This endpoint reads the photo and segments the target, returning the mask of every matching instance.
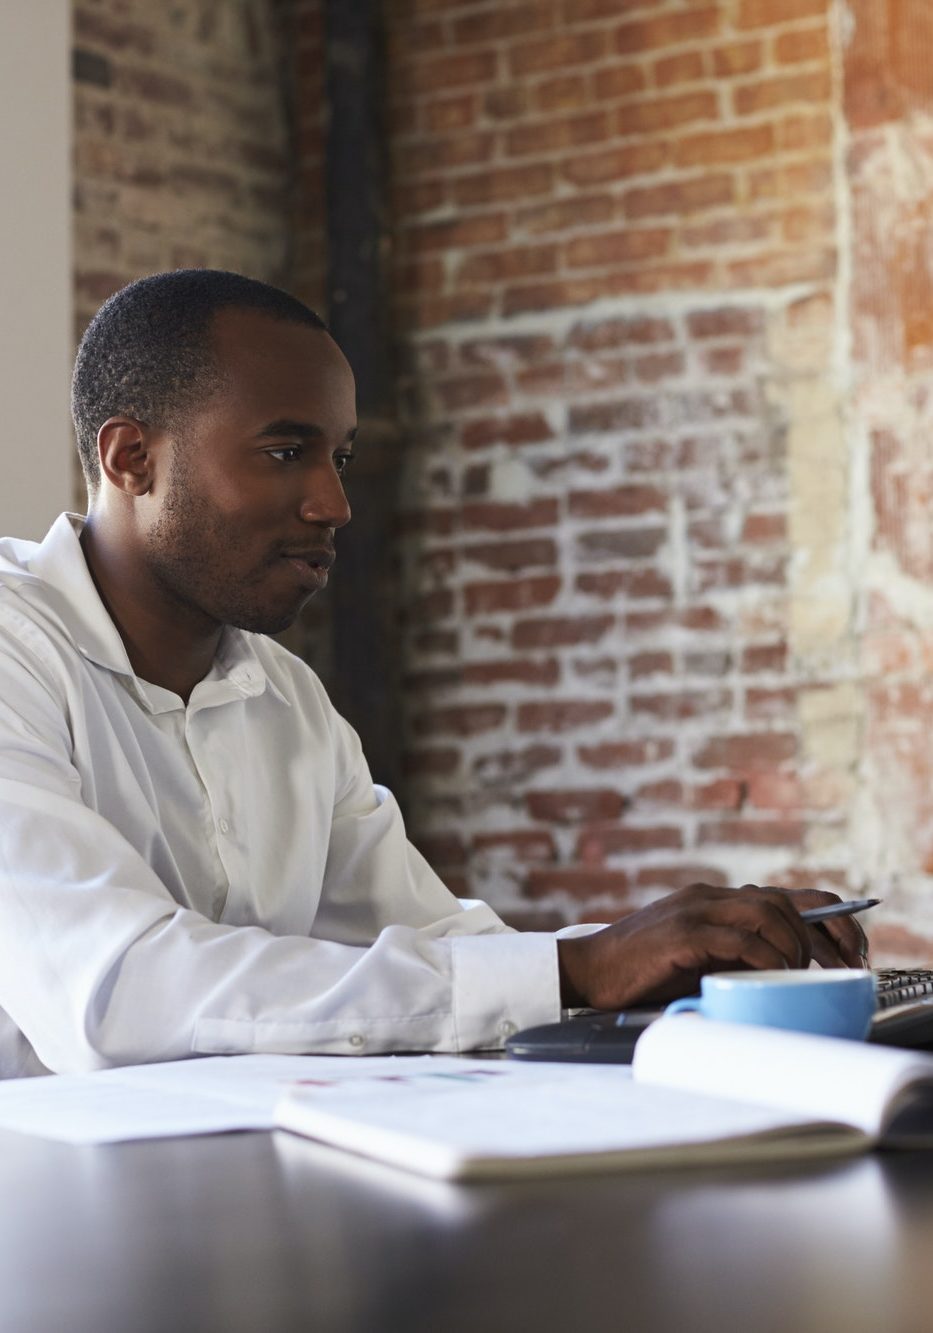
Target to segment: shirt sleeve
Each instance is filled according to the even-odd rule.
[[[177,903],[141,854],[84,800],[80,775],[72,762],[67,712],[53,676],[23,654],[5,654],[0,662],[0,1003],[50,1070],[68,1072],[211,1053],[372,1053],[393,1050],[462,1050],[497,1047],[516,1028],[559,1018],[559,986],[554,936],[510,932],[487,906],[464,910],[405,838],[400,812],[393,798],[373,787],[364,763],[341,728],[345,779],[335,807],[322,902],[312,938],[274,935],[260,927],[220,925]]]

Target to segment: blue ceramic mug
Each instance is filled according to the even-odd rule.
[[[874,977],[868,969],[809,969],[712,973],[702,978],[700,996],[675,1001],[666,1008],[666,1015],[693,1010],[712,1020],[767,1026],[836,1037],[862,1040],[867,1036],[876,1007]]]

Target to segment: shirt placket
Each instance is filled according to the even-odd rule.
[[[198,860],[206,872],[199,882],[187,884],[189,900],[196,909],[213,921],[219,920],[228,896],[229,878],[219,850],[213,809],[209,790],[188,741],[186,712],[182,707],[161,716],[174,730],[176,748],[185,757],[186,765],[196,782],[200,797],[198,809],[190,812],[201,832],[201,845],[198,851]]]
[[[220,709],[213,709],[186,713],[185,738],[188,751],[206,796],[207,823],[213,856],[218,866],[218,885],[212,904],[212,920],[233,920],[240,924],[249,924],[248,905],[245,901],[244,830],[239,827],[242,812],[235,797],[235,766],[244,762],[242,755],[233,755],[225,744]],[[205,716],[210,716],[210,726],[205,723]]]

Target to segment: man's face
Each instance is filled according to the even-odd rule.
[[[341,479],[350,456],[356,425],[354,380],[346,360],[328,334],[308,326],[280,321],[253,310],[220,311],[212,326],[212,347],[224,377],[223,387],[160,442],[160,464],[150,497],[154,504],[144,535],[144,556],[152,574],[172,600],[204,617],[206,624],[227,624],[258,632],[275,633],[287,627],[314,592],[325,585],[334,552],[334,532],[351,517]]]

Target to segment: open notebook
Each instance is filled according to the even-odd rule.
[[[933,1147],[933,1056],[775,1030],[714,1023],[690,1014],[659,1020],[640,1038],[632,1067],[465,1060],[456,1065],[400,1056],[390,1070],[329,1072],[286,1090],[275,1111],[277,1125],[330,1145],[424,1174],[453,1179],[479,1179],[632,1166],[833,1155],[864,1151],[877,1144]]]

